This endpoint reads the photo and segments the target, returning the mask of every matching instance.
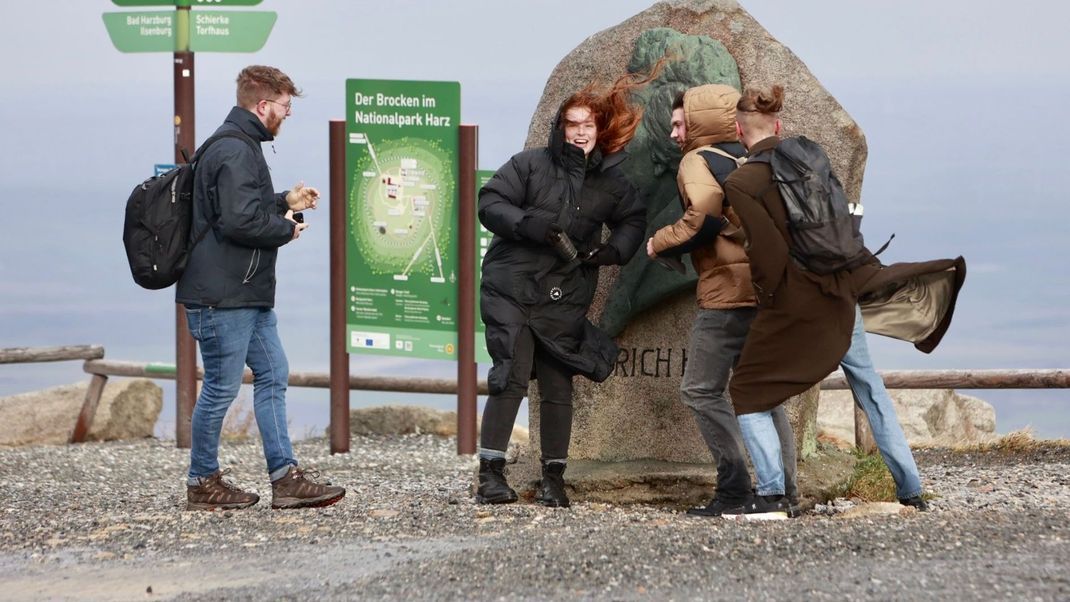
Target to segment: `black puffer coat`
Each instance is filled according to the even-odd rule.
[[[646,223],[644,207],[635,188],[626,179],[621,165],[627,156],[622,151],[603,157],[597,148],[586,158],[581,149],[565,142],[561,128],[552,128],[549,147],[526,150],[512,157],[481,190],[479,196],[479,220],[494,236],[482,265],[481,314],[485,324],[488,350],[494,362],[488,378],[491,394],[501,393],[509,379],[519,329],[530,327],[538,344],[577,373],[601,383],[610,373],[618,351],[612,339],[585,318],[597,286],[597,266],[568,266],[549,245],[523,238],[518,227],[526,215],[537,216],[559,225],[569,236],[581,254],[599,246],[603,223],[612,231],[606,244],[614,248],[622,264],[628,262],[643,241]]]

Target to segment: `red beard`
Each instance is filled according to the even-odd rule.
[[[269,114],[265,126],[266,128],[272,136],[277,136],[285,117],[279,117],[273,109]]]

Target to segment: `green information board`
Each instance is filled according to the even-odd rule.
[[[347,263],[347,347],[350,352],[457,360],[457,229],[458,129],[460,117],[460,85],[456,82],[432,82],[349,79],[346,83]]]
[[[481,318],[480,305],[480,290],[482,261],[488,250],[490,243],[493,238],[493,233],[486,229],[478,220],[478,201],[476,221],[477,229],[475,279],[476,288],[475,303],[475,356],[477,363],[493,363],[487,348],[485,333],[485,326]],[[476,199],[480,190],[491,178],[496,171],[490,170],[477,170],[476,179]]]

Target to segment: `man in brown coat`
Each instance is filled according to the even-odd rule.
[[[741,219],[747,240],[746,247],[759,308],[729,387],[737,414],[766,411],[809,389],[838,367],[851,345],[857,304],[861,306],[867,330],[913,342],[918,349],[928,353],[939,343],[950,323],[957,295],[966,274],[963,258],[883,266],[874,258],[859,267],[821,275],[806,269],[789,255],[788,215],[769,162],[753,160],[733,172],[726,180],[726,197]],[[773,149],[780,143],[778,114],[783,104],[783,88],[775,85],[770,89],[747,88],[737,105],[737,133],[750,158]]]
[[[742,219],[748,239],[747,250],[761,307],[730,386],[738,414],[762,411],[810,388],[839,365],[843,368],[857,405],[865,412],[881,454],[894,478],[900,503],[926,510],[919,473],[884,386],[869,357],[864,329],[913,342],[918,349],[927,353],[934,350],[949,326],[957,296],[965,277],[965,261],[961,258],[883,266],[874,258],[855,268],[821,276],[801,266],[789,254],[788,216],[768,159],[757,158],[780,145],[778,113],[783,101],[783,88],[776,86],[769,90],[747,89],[737,105],[737,131],[752,160],[727,178],[726,193]]]
[[[671,137],[683,152],[677,179],[683,215],[674,223],[658,230],[646,243],[649,257],[677,257],[689,252],[698,277],[697,298],[699,308],[694,321],[681,388],[681,401],[692,409],[700,431],[717,464],[716,496],[706,507],[689,509],[688,514],[703,516],[744,516],[749,519],[786,519],[795,491],[795,446],[791,425],[782,406],[770,412],[753,413],[737,418],[725,393],[731,369],[737,360],[757,309],[739,219],[724,201],[724,193],[720,183],[738,164],[736,159],[746,152],[736,139],[735,106],[741,94],[729,85],[710,84],[691,88],[677,97],[673,105]],[[752,496],[750,476],[747,469],[744,444],[754,461],[757,483],[756,496]]]
[[[849,348],[858,289],[847,270],[821,276],[801,268],[789,256],[786,208],[767,162],[750,162],[733,172],[726,181],[726,196],[741,219],[746,234],[752,279],[760,307],[730,384],[730,393],[738,414],[766,411],[776,407],[790,397],[808,389],[835,369]],[[783,102],[783,89],[776,85],[771,92],[748,88],[737,107],[737,131],[749,157],[777,147],[780,122],[777,116]]]

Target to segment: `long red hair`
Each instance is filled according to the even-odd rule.
[[[607,88],[596,83],[592,83],[568,97],[561,107],[560,112],[561,117],[570,109],[580,107],[589,109],[593,115],[597,129],[597,147],[606,155],[622,150],[631,140],[640,124],[644,108],[632,102],[631,97],[634,92],[654,79],[660,71],[665,60],[661,59],[646,75],[629,73],[622,76]]]

